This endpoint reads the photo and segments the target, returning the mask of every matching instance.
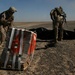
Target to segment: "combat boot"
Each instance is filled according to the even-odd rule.
[[[64,39],[60,38],[59,37],[58,41],[62,41]]]
[[[58,43],[58,40],[54,40],[54,43]]]

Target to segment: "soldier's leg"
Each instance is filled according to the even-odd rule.
[[[64,27],[63,23],[60,23],[59,27],[60,25],[60,32],[59,41],[63,40],[63,25]]]
[[[55,22],[53,20],[53,31],[55,27]]]
[[[8,26],[7,26],[5,27],[4,28],[6,34],[8,30]]]
[[[0,45],[3,45],[5,41],[6,35],[6,33],[3,27],[4,26],[0,26],[1,31],[2,35],[2,44]]]
[[[59,23],[57,22],[56,21],[54,28],[54,33],[55,37],[54,35],[55,43],[59,42],[58,41],[58,27]]]

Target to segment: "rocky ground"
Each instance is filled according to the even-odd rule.
[[[53,47],[52,44],[51,40],[41,40],[37,38],[37,42],[35,51],[32,63],[31,64],[25,71],[14,71],[0,70],[0,75],[75,75],[75,39],[71,40],[66,40],[60,41],[54,46]],[[32,28],[45,27],[49,29],[53,29],[50,27],[53,25],[49,25],[52,23],[46,23],[42,24],[44,23],[40,24],[36,24],[36,26],[32,24],[31,26],[31,23],[29,27],[28,25],[26,26],[27,25],[24,26],[24,22],[21,26],[21,27],[29,29]],[[75,22],[68,22],[68,27],[65,26],[65,28],[70,29],[68,30],[73,30],[75,28],[74,23],[75,25]],[[45,47],[49,44],[52,45],[49,47]],[[17,24],[14,26],[18,27],[17,26],[19,27],[20,25],[18,26]]]

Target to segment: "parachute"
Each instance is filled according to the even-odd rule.
[[[36,45],[36,38],[37,36],[35,32],[34,34],[34,32],[23,29],[12,28],[10,29],[9,30],[7,34],[6,42],[5,46],[1,55],[1,66],[2,64],[1,68],[5,69],[18,70],[25,70],[30,64],[33,58],[34,53]]]

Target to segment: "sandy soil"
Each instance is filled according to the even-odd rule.
[[[0,70],[0,75],[75,75],[75,39],[73,40],[67,40],[59,41],[56,46],[46,48],[46,44],[47,45],[49,44],[51,40],[44,40],[44,41],[37,38],[37,43],[35,51],[34,58],[30,66],[24,71],[12,71]],[[14,27],[20,27],[28,29],[36,28],[40,27],[44,27],[50,29],[52,29],[52,26],[50,22],[43,22],[45,23],[41,22],[43,23],[15,23]],[[67,23],[68,27],[67,26],[63,26],[66,27],[64,28],[70,30],[74,30],[75,26],[74,24],[75,24],[74,20],[73,22],[69,22]],[[1,50],[0,52],[1,54]]]

